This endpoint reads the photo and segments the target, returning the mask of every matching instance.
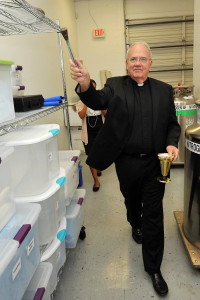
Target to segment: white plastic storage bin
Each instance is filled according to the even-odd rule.
[[[27,204],[25,205],[16,205],[16,213],[6,225],[0,233],[0,299],[13,300],[20,300],[29,284],[34,273],[40,261],[39,244],[38,223],[38,219],[41,209],[40,205],[36,204]]]
[[[66,183],[64,188],[65,194],[66,205],[69,205],[72,199],[72,197],[79,184],[79,161],[80,151],[78,150],[71,150],[67,151],[59,151],[59,154],[60,166],[65,169]]]
[[[41,262],[50,262],[53,266],[53,271],[50,278],[50,294],[52,295],[55,290],[59,279],[59,275],[66,260],[66,256],[65,241],[67,224],[65,216],[61,222],[60,227],[52,243],[48,249],[44,252],[41,258]]]
[[[13,146],[15,150],[14,153],[14,159],[15,163],[13,164],[12,173],[15,185],[15,197],[20,197],[36,195],[43,193],[51,186],[51,180],[58,176],[60,167],[59,164],[58,145],[57,136],[59,132],[59,125],[53,124],[42,124],[40,125],[26,126],[18,129],[1,137],[0,141],[0,145]]]
[[[64,186],[66,180],[64,169],[60,168],[60,173],[58,177],[52,181],[51,187],[44,193],[37,196],[25,197],[18,197],[14,199],[16,203],[39,203],[41,206],[41,213],[39,219],[39,235],[40,251],[41,255],[49,246],[55,237],[59,228],[61,221],[65,215],[65,209]]]
[[[51,263],[45,262],[41,262],[37,268],[31,281],[22,299],[23,300],[51,300],[50,287],[50,279],[53,269],[53,267]]]
[[[70,205],[66,207],[67,230],[66,237],[66,248],[75,248],[78,240],[82,225],[83,225],[84,215],[84,204],[85,196],[86,192],[85,189],[77,189],[74,194]]]
[[[15,114],[13,100],[12,93],[11,80],[11,76],[10,74],[11,70],[11,66],[14,62],[13,61],[9,61],[3,60],[0,59],[0,123],[8,121],[15,118]]]
[[[12,166],[14,162],[13,160],[13,156],[14,148],[10,147],[0,147],[0,179],[1,177],[0,184],[0,231],[4,227],[11,217],[14,215],[15,211],[15,204],[13,196],[13,184],[11,174]]]

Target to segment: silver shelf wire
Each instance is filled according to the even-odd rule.
[[[57,106],[43,107],[39,109],[27,112],[16,113],[16,115],[15,119],[0,124],[0,136],[1,136],[15,130],[16,129],[20,127],[25,126],[39,119],[44,117],[61,109],[66,107],[67,106],[67,102],[65,102]]]
[[[12,35],[17,34],[41,33],[46,32],[57,32],[59,35],[60,27],[49,19],[44,16],[41,12],[29,5],[26,1],[22,0],[0,0],[0,36]],[[68,105],[67,96],[65,92],[65,101],[61,104],[57,106],[43,107],[39,109],[26,112],[15,113],[15,119],[2,123],[0,123],[0,136],[7,134],[21,127],[28,125],[32,122],[36,121],[41,118],[43,118],[61,109],[64,111],[68,109]],[[71,135],[69,142],[71,148]],[[69,119],[68,122],[69,125]]]
[[[19,34],[40,33],[49,32],[60,32],[60,27],[55,23],[48,18],[40,11],[36,8],[32,6],[24,0],[0,0],[0,36],[12,35]]]
[[[60,26],[45,16],[41,11],[42,10],[32,6],[24,0],[0,0],[0,36],[16,35],[23,34],[39,33],[52,32],[57,32],[60,36]],[[64,111],[65,111],[68,124],[68,137],[70,149],[72,149],[71,133],[70,126],[68,110],[68,102],[66,92],[66,85],[64,81],[64,87],[63,85],[66,102],[61,105],[53,107],[47,108],[43,108],[39,110],[28,113],[16,113],[16,117],[15,119],[5,123],[0,123],[0,136],[1,136],[14,130],[19,127],[24,126],[58,110],[58,109],[65,108]],[[62,57],[61,58],[61,69],[63,65]],[[61,49],[61,40],[58,45]],[[65,80],[64,76],[62,80]],[[64,73],[64,68],[62,72]]]

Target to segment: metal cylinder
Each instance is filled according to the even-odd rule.
[[[190,126],[196,122],[196,115],[197,111],[194,97],[193,96],[193,87],[174,87],[174,100],[176,112],[177,119],[181,128],[181,134],[178,147],[180,151],[179,156],[175,163],[176,164],[184,164],[185,150],[185,130],[186,130],[188,126]]]
[[[194,245],[200,249],[200,100],[196,101],[197,107],[197,122],[191,126],[186,129],[185,144],[185,155],[184,178],[184,225],[183,227],[186,238]]]

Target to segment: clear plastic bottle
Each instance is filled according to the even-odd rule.
[[[24,94],[25,87],[22,83],[22,73],[23,67],[19,65],[12,65],[11,68],[11,76],[12,92],[13,96],[25,95]]]

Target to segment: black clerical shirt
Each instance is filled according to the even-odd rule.
[[[133,111],[130,113],[133,113],[133,120],[131,132],[130,137],[126,146],[124,152],[131,155],[134,154],[151,154],[155,153],[154,149],[153,140],[153,112],[151,95],[150,88],[149,80],[148,79],[141,85],[137,85],[139,84],[132,79],[133,89]]]

